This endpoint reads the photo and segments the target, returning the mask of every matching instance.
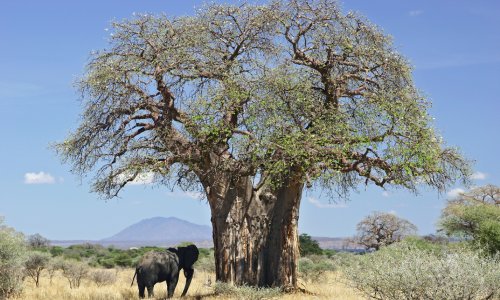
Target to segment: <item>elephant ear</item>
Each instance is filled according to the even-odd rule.
[[[198,248],[194,245],[189,245],[185,247],[178,247],[177,252],[177,254],[180,260],[180,267],[186,269],[184,270],[191,269],[195,262],[198,260],[199,252]]]

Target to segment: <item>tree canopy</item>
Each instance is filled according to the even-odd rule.
[[[301,256],[305,256],[313,254],[322,255],[323,251],[319,245],[320,244],[309,235],[304,233],[304,234],[299,235],[299,244],[300,254]]]
[[[428,111],[429,103],[413,84],[410,64],[393,46],[390,38],[364,18],[353,13],[343,14],[334,0],[277,0],[264,5],[237,4],[208,4],[191,16],[171,18],[164,15],[142,15],[115,23],[108,49],[93,52],[84,74],[78,82],[84,108],[80,126],[55,148],[64,160],[72,163],[74,173],[83,175],[97,169],[92,189],[108,198],[117,195],[126,183],[151,175],[157,183],[178,184],[189,190],[201,177],[228,171],[236,176],[256,176],[256,189],[266,183],[275,183],[294,172],[308,184],[334,190],[343,194],[361,182],[383,186],[390,184],[415,191],[418,184],[426,184],[442,190],[450,183],[469,174],[468,164],[454,148],[446,147],[433,128]]]
[[[494,254],[500,251],[500,188],[493,185],[485,185],[487,186],[476,187],[467,192],[463,192],[453,199],[449,200],[446,206],[443,210],[439,226],[440,226],[442,231],[449,235],[468,239],[475,245],[486,250],[489,253]]]

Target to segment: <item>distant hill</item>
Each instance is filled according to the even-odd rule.
[[[112,245],[119,248],[124,248],[144,246],[154,246],[167,247],[174,246],[182,242],[194,242],[198,247],[209,248],[213,247],[212,234],[212,228],[209,226],[196,224],[174,217],[155,217],[142,220],[124,229],[113,236],[96,241],[83,240],[77,241],[51,241],[53,245],[57,245],[66,247],[70,245],[88,243],[106,246]],[[352,248],[357,248],[356,246],[346,245],[346,238],[316,237],[311,237],[315,240],[317,240],[321,248],[341,250],[347,247]]]
[[[112,236],[98,241],[98,243],[106,245],[113,244],[117,246],[124,245],[171,245],[184,241],[197,242],[197,244],[205,244],[212,241],[212,230],[210,226],[196,224],[173,217],[154,217],[156,218],[145,219],[126,228]]]

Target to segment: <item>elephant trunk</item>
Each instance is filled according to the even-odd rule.
[[[191,269],[186,269],[184,270],[184,274],[186,278],[186,283],[183,291],[181,295],[181,297],[185,296],[188,290],[191,283],[194,272],[194,269],[190,268]]]

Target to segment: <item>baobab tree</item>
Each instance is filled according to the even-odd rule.
[[[426,184],[441,190],[469,173],[468,163],[452,148],[447,148],[434,131],[427,111],[428,103],[413,84],[409,62],[393,48],[390,38],[363,18],[351,13],[344,15],[334,0],[277,0],[265,5],[231,5],[207,4],[193,16],[170,18],[166,16],[140,15],[132,19],[114,23],[109,48],[93,53],[79,84],[83,102],[83,115],[79,127],[55,148],[63,160],[72,164],[72,170],[79,176],[94,172],[93,190],[107,198],[115,197],[127,184],[144,176],[152,177],[158,184],[175,184],[186,190],[202,188],[211,209],[217,280],[239,284],[266,286],[297,287],[298,238],[297,227],[301,195],[305,186],[337,192],[342,196],[359,183],[401,187],[414,191],[418,184]]]
[[[399,217],[392,213],[374,212],[361,220],[356,226],[357,234],[352,240],[352,242],[363,246],[368,250],[372,249],[374,250],[378,250],[382,247],[401,241],[405,237],[417,234],[417,228],[414,224],[407,220]]]

